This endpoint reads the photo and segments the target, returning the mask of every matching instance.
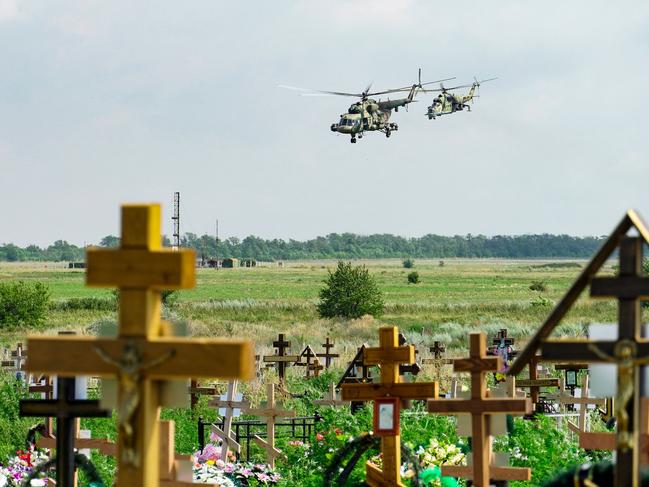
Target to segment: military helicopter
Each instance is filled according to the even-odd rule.
[[[466,109],[471,111],[468,101],[473,102],[474,97],[478,97],[476,90],[480,88],[481,83],[498,79],[494,78],[479,81],[474,76],[474,82],[469,85],[460,85],[447,88],[440,81],[440,89],[421,89],[421,92],[441,92],[433,101],[432,105],[428,106],[426,114],[430,120],[439,116],[449,114]],[[458,95],[453,93],[449,93],[450,90],[470,87],[469,92],[465,95]]]
[[[281,85],[279,87],[306,92],[302,96],[334,95],[361,98],[358,102],[353,103],[345,114],[341,114],[339,122],[331,125],[329,130],[339,133],[351,135],[350,143],[356,143],[358,139],[362,138],[365,131],[379,131],[390,137],[391,133],[398,130],[398,124],[389,121],[392,111],[398,112],[399,107],[407,107],[410,103],[415,102],[414,98],[418,91],[422,90],[424,85],[438,83],[451,80],[456,78],[449,78],[425,83],[421,83],[421,68],[419,72],[418,82],[409,87],[404,87],[376,92],[370,92],[372,82],[367,86],[365,90],[360,93],[353,93],[316,90]],[[375,96],[405,91],[409,91],[408,97],[399,99],[382,101],[371,98]]]

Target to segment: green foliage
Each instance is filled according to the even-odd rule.
[[[408,268],[409,269],[414,267],[415,263],[414,259],[408,258],[404,260],[403,260],[402,264],[404,268]]]
[[[50,293],[48,286],[41,282],[9,281],[10,282],[0,283],[0,326],[7,328],[12,328],[24,326],[37,326],[43,323],[47,309]]]
[[[329,276],[325,282],[326,286],[320,291],[320,303],[316,306],[320,317],[341,317],[351,319],[358,318],[368,314],[376,317],[382,314],[384,306],[383,298],[374,278],[365,266],[354,267],[348,262],[339,261],[335,272],[329,271]]]
[[[28,431],[34,425],[38,423],[37,418],[24,418],[19,416],[19,400],[27,396],[27,392],[24,384],[20,381],[15,379],[11,374],[1,373],[0,376],[0,462],[4,461],[9,455],[13,455],[18,449],[24,449]]]
[[[486,237],[482,235],[444,236],[430,234],[419,238],[407,238],[386,234],[362,236],[350,233],[332,234],[306,241],[284,240],[279,239],[267,240],[254,236],[248,236],[242,240],[234,237],[218,241],[214,236],[186,233],[181,238],[181,246],[195,249],[200,256],[225,258],[230,257],[255,259],[262,261],[310,259],[397,258],[406,255],[416,258],[445,258],[449,257],[472,258],[587,258],[597,250],[603,241],[601,237],[573,237],[565,235],[531,235]],[[83,261],[84,249],[60,240],[43,250],[33,244],[23,249],[10,244],[0,246],[0,260]],[[559,268],[582,267],[578,262],[560,262],[531,266],[539,268]],[[109,235],[100,240],[101,247],[116,247],[119,243],[119,237]],[[163,235],[163,245],[170,246],[170,240]]]
[[[161,301],[163,305],[169,307],[173,307],[176,303],[178,298],[178,294],[176,290],[161,290]],[[117,306],[119,304],[120,294],[119,289],[114,289],[112,292],[113,299]]]
[[[411,272],[407,275],[407,280],[409,284],[416,284],[420,282],[419,273],[415,271]]]
[[[547,284],[542,280],[535,280],[530,284],[529,289],[533,291],[544,292],[547,290]]]
[[[49,309],[53,311],[76,311],[80,310],[93,311],[117,311],[117,302],[114,296],[103,297],[95,296],[86,296],[84,297],[74,297],[62,300],[55,301],[49,304]]]

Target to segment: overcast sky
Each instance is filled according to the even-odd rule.
[[[154,201],[164,203],[164,232],[171,233],[173,191],[182,192],[181,232],[212,233],[218,217],[222,236],[257,236],[304,239],[333,232],[392,233],[401,235],[563,233],[592,236],[608,233],[630,206],[649,214],[649,94],[649,2],[551,1],[446,2],[393,0],[272,2],[193,1],[189,2],[53,1],[0,0],[0,198],[2,219],[0,242],[48,244],[61,238],[81,245],[118,232],[119,203]],[[426,81],[455,75],[460,83],[498,75],[499,80],[484,84],[473,110],[430,121],[423,115],[433,95],[419,96],[419,102],[391,117],[400,127],[390,138],[371,132],[355,145],[328,130],[353,99],[333,97],[303,97],[297,92],[278,88],[279,84],[345,91],[360,91],[372,80],[377,90],[413,83],[419,66]]]

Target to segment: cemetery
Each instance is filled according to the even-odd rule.
[[[181,486],[207,482],[218,485],[444,485],[586,485],[598,477],[603,485],[640,485],[641,467],[647,464],[649,429],[647,402],[640,394],[644,359],[641,300],[649,295],[643,271],[643,245],[649,241],[649,231],[637,213],[628,211],[589,262],[560,272],[573,274],[573,284],[563,288],[534,328],[459,325],[462,335],[449,340],[439,325],[431,325],[431,334],[406,324],[398,328],[383,317],[330,321],[325,336],[297,334],[289,325],[266,339],[207,336],[189,321],[162,304],[160,290],[192,290],[197,280],[193,251],[160,247],[160,205],[124,205],[121,210],[121,245],[117,249],[88,248],[82,286],[92,289],[118,288],[119,305],[107,314],[115,319],[72,329],[56,326],[17,328],[6,335],[2,363],[2,458],[0,472],[10,485],[146,485]],[[579,315],[602,312],[594,298],[610,300],[604,312],[612,325],[591,324],[583,331],[561,321],[576,305],[582,306]],[[361,323],[366,330],[360,341],[351,341],[345,328]],[[435,269],[441,280],[454,264]],[[521,321],[532,320],[521,307]],[[563,476],[579,483],[566,484]]]
[[[649,79],[649,2],[440,2],[420,0],[349,0],[266,2],[169,2],[0,0],[0,168],[2,220],[0,235],[0,487],[649,487],[649,224],[640,213],[649,206],[645,85]]]

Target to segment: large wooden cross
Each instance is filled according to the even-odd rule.
[[[448,467],[443,468],[443,475],[471,476],[476,487],[488,487],[490,479],[504,476],[506,480],[529,480],[530,473],[528,469],[521,469],[506,467],[490,467],[492,458],[492,439],[488,427],[490,414],[500,413],[523,414],[531,412],[531,404],[529,399],[501,398],[494,398],[488,397],[486,378],[486,373],[499,370],[502,366],[502,359],[498,356],[487,356],[486,335],[482,333],[470,333],[470,357],[466,359],[458,359],[454,361],[454,372],[471,372],[471,399],[448,399],[428,402],[428,411],[432,413],[450,414],[467,413],[471,414],[472,420],[472,454],[473,462],[472,469],[461,467],[454,468]]]
[[[75,379],[58,377],[57,382],[57,399],[24,399],[20,401],[20,416],[35,417],[53,417],[57,418],[56,427],[56,473],[57,485],[63,487],[72,487],[75,483],[75,472],[74,451],[76,418],[85,417],[111,417],[111,412],[100,407],[98,400],[81,400],[75,399]]]
[[[254,352],[252,343],[248,341],[179,338],[171,336],[170,326],[160,320],[161,299],[160,291],[164,289],[183,289],[195,286],[195,256],[193,251],[184,249],[177,251],[161,248],[160,205],[127,205],[122,207],[121,230],[121,247],[117,249],[88,249],[86,285],[100,287],[118,287],[120,295],[118,338],[72,337],[29,337],[28,342],[29,353],[27,370],[66,376],[85,375],[118,378],[119,453],[117,485],[121,487],[133,486],[154,487],[159,483],[159,415],[161,402],[160,391],[161,381],[172,379],[201,378],[250,379],[254,377]]]
[[[649,243],[649,228],[635,211],[630,209],[548,317],[510,369],[510,374],[517,374],[526,362],[540,347],[542,358],[551,361],[563,361],[609,363],[617,365],[617,391],[615,403],[615,414],[617,421],[617,448],[615,472],[615,487],[636,487],[640,484],[639,457],[639,408],[641,392],[640,367],[649,363],[649,342],[643,336],[640,302],[649,298],[649,278],[641,272],[643,244]],[[616,298],[618,302],[618,338],[614,340],[548,340],[549,335],[589,284],[591,296],[597,298]],[[619,251],[619,274],[614,277],[597,277],[596,274],[617,247]],[[633,227],[639,233],[638,238],[626,235]]]
[[[232,422],[233,418],[239,416],[241,409],[250,407],[250,402],[242,400],[242,395],[238,391],[238,380],[233,380],[228,383],[228,388],[226,394],[220,397],[211,399],[208,404],[211,407],[219,408],[219,413],[223,418],[223,427],[219,428],[213,424],[211,430],[222,440],[221,451],[221,460],[226,463],[228,462],[228,451],[232,450],[240,454],[241,447],[236,438],[232,432]]]
[[[400,383],[399,364],[411,364],[415,362],[415,350],[413,345],[398,346],[398,327],[384,327],[379,330],[379,347],[364,349],[363,362],[365,366],[374,365],[380,365],[381,371],[380,383],[362,383],[356,384],[342,383],[341,396],[342,400],[359,401],[374,401],[386,398],[409,399],[432,399],[438,397],[438,382]],[[370,462],[366,464],[367,482],[371,487],[403,486],[400,475],[401,461],[401,447],[399,434],[381,436],[382,469]]]
[[[243,409],[243,412],[257,416],[266,418],[267,430],[267,434],[266,441],[256,434],[254,438],[255,442],[266,451],[267,457],[267,462],[273,469],[275,465],[275,459],[283,455],[282,451],[275,447],[275,426],[276,418],[281,417],[295,417],[297,413],[293,410],[286,410],[278,408],[275,399],[275,385],[270,382],[267,386],[267,402],[263,408],[252,409],[250,408]]]

